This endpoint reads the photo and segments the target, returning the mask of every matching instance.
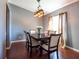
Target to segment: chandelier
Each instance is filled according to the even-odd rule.
[[[36,17],[40,17],[44,16],[44,12],[42,8],[40,7],[40,3],[39,2],[41,1],[39,0],[36,1],[39,3],[39,7],[38,5],[36,12],[35,10],[34,15]]]

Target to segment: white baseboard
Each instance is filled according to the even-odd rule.
[[[27,41],[25,39],[21,40],[11,41],[11,45],[13,43],[23,42]]]
[[[65,46],[68,48],[74,51],[79,52],[79,50],[68,46]]]
[[[5,49],[8,50],[12,47],[10,46]]]
[[[11,47],[11,42],[9,46],[10,47],[6,47],[6,50],[9,50]]]
[[[20,40],[12,41],[10,42],[10,46],[5,49],[9,50],[11,47],[12,43],[24,42],[26,41],[25,38],[24,40]]]

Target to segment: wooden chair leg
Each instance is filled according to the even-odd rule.
[[[27,49],[27,41],[25,46],[26,46]]]
[[[29,46],[27,42],[27,49],[29,52]]]
[[[36,52],[37,54],[40,50],[39,51],[39,46],[37,46],[36,48]]]
[[[32,55],[32,47],[30,47],[30,58]]]
[[[50,59],[50,52],[48,52],[48,59]]]
[[[57,59],[59,59],[58,52],[57,50]]]
[[[40,46],[40,56],[42,56],[42,48]]]

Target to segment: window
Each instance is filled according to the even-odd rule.
[[[67,32],[68,34],[67,27],[68,29],[67,24],[68,26],[67,19],[67,12],[63,12],[65,13],[60,13],[59,15],[51,17],[49,20],[49,25],[48,29],[54,31],[56,31],[56,33],[62,33],[62,35],[61,40],[62,38],[61,42],[61,46],[64,48],[66,46],[66,42],[65,42],[67,39]]]
[[[49,24],[49,30],[56,31],[56,33],[58,33],[58,29],[59,19],[59,15],[55,16],[54,16],[50,19]]]

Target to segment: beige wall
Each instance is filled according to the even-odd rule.
[[[49,14],[44,17],[44,21],[42,22],[44,22],[43,26],[44,24],[44,29],[47,29],[48,27],[48,16],[54,16],[60,14],[58,13],[67,12],[68,14],[68,20],[67,18],[68,26],[68,33],[67,46],[74,47],[72,48],[79,49],[79,2],[77,2],[72,4],[68,6],[67,6],[55,11],[50,14]]]
[[[12,40],[18,40],[18,37],[21,36],[22,38],[23,32],[24,30],[28,31],[32,29],[36,29],[36,26],[41,25],[42,26],[43,25],[42,20],[41,18],[35,18],[32,12],[29,11],[14,5],[10,4],[9,3],[10,15],[10,35],[11,33],[10,38]]]

